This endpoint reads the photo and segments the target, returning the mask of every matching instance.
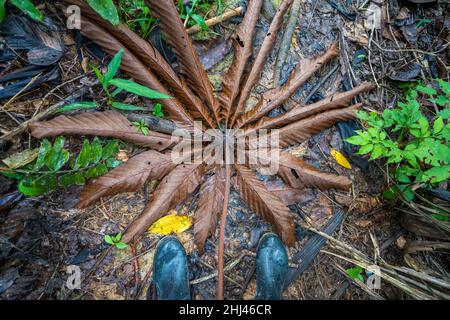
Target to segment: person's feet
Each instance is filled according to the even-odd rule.
[[[176,237],[170,236],[160,241],[156,249],[153,266],[153,280],[156,286],[157,296],[159,300],[190,300],[189,272],[186,254],[182,245]]]
[[[286,277],[288,270],[288,259],[285,247],[277,235],[270,233],[263,235],[260,241],[257,252],[256,263],[257,293],[255,299],[260,300],[280,300],[283,292]]]
[[[157,246],[154,258],[153,271],[153,280],[156,286],[157,299],[161,300],[190,300],[189,272],[186,253],[182,245],[176,237],[170,236],[161,240]],[[257,293],[255,299],[260,300],[279,300],[281,298],[288,269],[288,259],[285,247],[276,234],[268,233],[263,236],[260,241],[257,252],[256,261]]]

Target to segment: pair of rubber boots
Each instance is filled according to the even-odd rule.
[[[161,240],[157,247],[154,258],[154,265],[153,280],[156,286],[156,292],[158,300],[191,300],[189,280],[189,272],[186,253],[182,245],[176,237],[170,236]],[[285,247],[276,234],[268,233],[263,236],[260,241],[258,246],[256,260],[257,292],[255,300],[280,300],[284,287],[285,278],[288,271],[288,259]]]

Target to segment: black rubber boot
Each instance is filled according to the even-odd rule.
[[[258,247],[256,259],[256,267],[257,287],[256,300],[281,300],[283,290],[286,276],[288,271],[288,256],[284,245],[276,234],[268,233],[263,236],[260,241]]]
[[[170,236],[160,241],[156,249],[153,266],[153,280],[156,286],[156,291],[158,300],[190,300],[189,272],[186,253],[182,245],[176,237]]]

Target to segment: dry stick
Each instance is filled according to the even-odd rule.
[[[277,59],[276,68],[274,74],[274,78],[275,84],[280,85],[281,72],[285,63],[287,56],[288,51],[290,47],[294,31],[297,24],[298,19],[300,10],[301,0],[294,0],[291,9],[289,20],[280,46],[280,50]]]
[[[216,271],[209,275],[201,278],[190,281],[190,285],[196,285],[210,280],[215,278],[218,274],[218,271]],[[243,252],[239,257],[224,268],[224,271],[228,272],[229,271],[236,267],[241,261],[248,253],[247,252]]]
[[[39,74],[32,78],[28,84],[24,86],[21,90],[8,101],[2,106],[0,107],[0,111],[1,111],[5,112],[8,116],[18,124],[20,125],[20,123],[10,112],[6,110],[6,106],[7,107],[14,101],[38,79],[42,74],[43,73],[39,73]]]
[[[338,264],[334,266],[337,271],[338,271],[345,276],[346,276],[347,280],[351,281],[364,291],[375,299],[378,300],[386,300],[380,295],[372,290],[363,282],[361,280],[353,279],[349,276],[344,268]]]
[[[11,140],[18,135],[23,133],[26,129],[29,123],[40,120],[45,117],[49,115],[66,104],[69,98],[76,99],[82,96],[87,92],[87,88],[82,88],[74,93],[70,96],[63,100],[51,106],[46,110],[41,112],[34,116],[29,120],[22,123],[17,127],[13,130],[6,134],[0,136],[0,147],[7,141]]]
[[[322,87],[327,80],[338,70],[339,66],[338,64],[334,66],[330,72],[323,77],[319,82],[311,91],[305,99],[303,104],[307,104],[318,90]]]
[[[237,7],[239,8],[232,9],[227,11],[220,16],[217,16],[212,18],[205,21],[205,24],[209,27],[216,25],[232,18],[236,16],[241,15],[243,11],[243,7]],[[187,29],[187,33],[190,35],[198,32],[201,31],[201,28],[198,24],[194,26]]]
[[[225,189],[223,210],[222,212],[220,230],[219,242],[218,255],[218,287],[217,300],[223,300],[224,296],[223,294],[224,290],[224,257],[223,259],[224,251],[224,245],[227,213],[228,211],[228,205],[230,193],[231,168],[230,165],[230,150],[226,142],[225,144],[226,164],[226,174]]]
[[[176,123],[170,120],[164,119],[157,117],[149,115],[138,114],[134,113],[131,113],[126,115],[127,119],[132,122],[138,122],[142,120],[144,120],[147,126],[153,131],[155,131],[168,134],[172,134],[177,128],[177,127]]]

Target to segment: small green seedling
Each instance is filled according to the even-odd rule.
[[[162,110],[162,105],[160,103],[156,103],[154,106],[153,112],[153,116],[160,118],[163,118],[165,116]]]
[[[108,244],[112,246],[115,246],[117,249],[122,250],[128,247],[128,245],[120,240],[122,239],[122,234],[120,233],[116,234],[118,235],[113,236],[109,235],[105,235],[104,237],[104,241]]]
[[[93,70],[100,82],[106,95],[106,105],[110,108],[127,111],[142,111],[147,109],[145,108],[114,101],[118,94],[124,91],[146,98],[153,99],[170,99],[171,97],[136,83],[133,81],[119,78],[115,78],[121,64],[123,53],[122,48],[112,59],[108,66],[107,71],[103,73],[96,67],[92,66]],[[98,102],[76,102],[76,103],[65,106],[55,112],[59,113],[74,110],[99,108]],[[115,91],[111,91],[111,87],[115,87]]]
[[[184,1],[178,0],[178,9],[180,13],[180,17],[184,20],[186,26],[190,27],[198,25],[202,31],[208,29],[204,16],[208,15],[212,8],[209,1],[197,0],[190,1],[189,6],[184,4]],[[223,2],[219,1],[218,6],[218,10],[222,11],[222,3]]]
[[[146,5],[144,0],[118,0],[118,10],[123,22],[132,30],[138,33],[143,39],[147,39],[152,31],[157,25],[158,20],[151,15],[151,11],[147,5]]]
[[[351,268],[346,270],[347,275],[353,280],[358,280],[362,282],[364,282],[363,270],[364,269],[359,266],[355,266],[357,267]]]
[[[132,124],[136,127],[137,131],[143,133],[146,137],[149,133],[149,129],[144,119],[141,119],[140,122],[133,122]]]

